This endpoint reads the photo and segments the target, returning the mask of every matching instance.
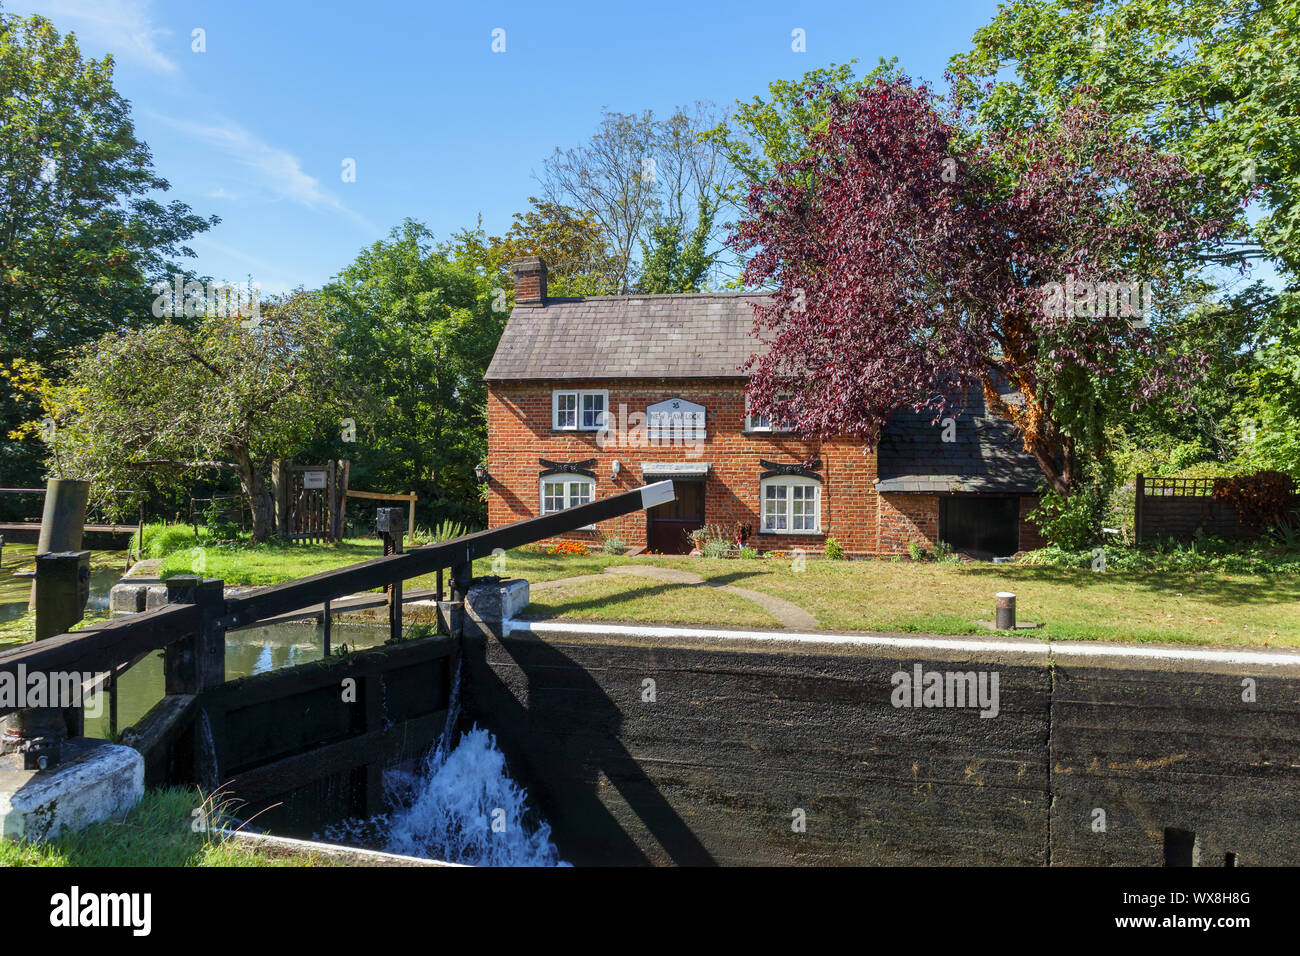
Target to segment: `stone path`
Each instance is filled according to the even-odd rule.
[[[750,601],[760,606],[778,620],[787,629],[810,630],[818,628],[817,620],[808,612],[796,604],[768,594],[736,586],[709,582],[696,573],[679,569],[637,565],[610,566],[601,573],[590,574],[541,582],[530,582],[530,591],[546,590],[605,579],[610,574],[622,574],[650,578],[671,583],[687,585],[706,585]]]

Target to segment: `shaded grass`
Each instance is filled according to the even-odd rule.
[[[147,791],[138,804],[120,818],[93,824],[78,832],[39,842],[14,842],[0,840],[0,866],[77,866],[100,867],[144,866],[189,867],[310,866],[331,865],[331,861],[315,854],[291,858],[272,856],[238,842],[198,832],[193,830],[194,812],[204,801],[194,789],[169,788]]]

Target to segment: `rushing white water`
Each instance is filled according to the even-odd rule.
[[[364,822],[347,822],[325,829],[327,840],[349,843],[361,841],[390,852],[482,866],[563,866],[546,822],[529,820],[526,791],[509,777],[504,756],[491,733],[477,726],[456,738],[456,727],[459,714],[459,677],[457,673],[443,736],[421,763],[418,773],[387,772],[384,779],[394,810]]]

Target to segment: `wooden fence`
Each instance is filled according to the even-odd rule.
[[[1236,507],[1228,501],[1214,499],[1213,494],[1216,477],[1195,478],[1149,477],[1138,473],[1135,483],[1134,527],[1136,542],[1161,539],[1191,540],[1199,534],[1226,539],[1243,539],[1259,536],[1265,529],[1241,518]]]

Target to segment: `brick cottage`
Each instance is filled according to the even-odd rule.
[[[675,554],[690,550],[688,532],[705,524],[747,524],[754,530],[750,543],[762,550],[820,552],[831,535],[852,555],[904,554],[912,542],[931,548],[939,539],[975,557],[993,557],[1040,546],[1039,536],[1025,516],[1035,505],[1040,472],[1009,421],[987,416],[978,388],[948,422],[932,423],[931,416],[906,412],[893,416],[874,453],[860,439],[806,440],[747,410],[742,365],[754,351],[752,293],[547,298],[545,263],[535,256],[513,264],[517,300],[487,373],[489,525],[494,527],[671,477],[677,485],[677,501],[563,536],[593,544],[615,533],[630,547]]]

